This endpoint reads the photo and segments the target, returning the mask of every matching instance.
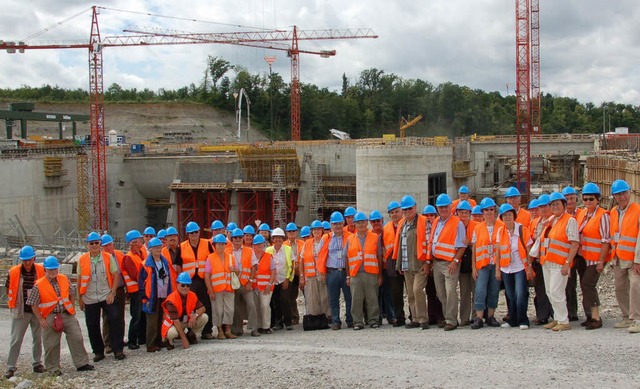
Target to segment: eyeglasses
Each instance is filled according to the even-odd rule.
[[[183,287],[190,288],[190,285],[188,284],[179,284],[180,287]]]
[[[88,242],[88,244],[93,246],[94,245],[98,245],[101,243],[98,241],[91,241],[93,242]]]
[[[377,220],[372,220],[369,222],[374,223],[380,223],[383,221],[379,219],[375,219]]]
[[[243,237],[239,236],[235,236],[231,238],[234,239],[242,239],[245,237],[241,236]]]
[[[582,200],[585,201],[594,201],[597,199],[594,197],[583,197]]]
[[[188,235],[194,235],[199,233],[199,231],[196,231],[188,233]]]

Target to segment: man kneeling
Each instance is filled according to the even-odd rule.
[[[188,272],[181,272],[177,278],[178,289],[171,293],[162,304],[164,315],[162,326],[162,338],[168,350],[174,349],[173,340],[179,336],[184,349],[189,348],[189,344],[197,344],[197,333],[201,332],[208,320],[208,316],[204,313],[205,309],[204,305],[199,301],[195,293],[189,290],[192,282]]]

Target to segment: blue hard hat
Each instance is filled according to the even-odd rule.
[[[388,205],[387,210],[389,212],[394,209],[400,208],[400,204],[399,203],[395,201],[390,201]]]
[[[259,226],[258,231],[266,231],[270,232],[271,231],[270,227],[267,223],[263,223]]]
[[[516,197],[522,195],[516,187],[509,187],[506,191],[504,196],[505,198],[512,197]]]
[[[501,205],[499,209],[499,215],[502,216],[505,212],[512,211],[513,211],[515,215],[515,209],[509,204],[505,203]]]
[[[432,214],[436,214],[437,216],[437,212],[434,206],[433,206],[429,204],[425,206],[422,212],[422,215]]]
[[[601,192],[599,188],[595,183],[590,182],[585,184],[582,190],[582,195],[588,194],[601,196]]]
[[[471,212],[472,208],[469,202],[465,200],[462,200],[457,204],[456,209],[457,211],[461,210],[465,210]]]
[[[142,238],[142,237],[141,233],[137,230],[131,230],[125,234],[125,240],[127,244],[136,239]]]
[[[177,279],[177,283],[179,284],[186,285],[190,285],[192,284],[192,280],[188,272],[182,272],[178,275]]]
[[[48,270],[58,269],[60,265],[56,257],[52,256],[49,256],[45,258],[43,263],[43,267]]]
[[[147,245],[148,248],[159,247],[157,246],[162,246],[162,242],[159,238],[155,237],[150,239]]]
[[[291,222],[286,225],[285,231],[290,232],[297,231],[298,229],[297,225],[295,223]]]
[[[465,185],[461,186],[458,190],[458,193],[463,194],[469,194],[469,188],[466,186]]]
[[[227,240],[224,234],[216,234],[212,239],[212,243],[216,244],[217,243],[227,244]]]
[[[320,228],[324,228],[322,222],[318,220],[314,220],[310,225],[310,229]]]
[[[471,214],[474,215],[483,215],[482,212],[480,205],[473,206]]]
[[[266,242],[266,240],[262,235],[258,234],[259,235],[254,236],[253,241],[253,245],[255,245],[262,244]]]
[[[528,209],[535,209],[539,207],[539,201],[537,199],[533,199],[529,202]]]
[[[246,234],[255,235],[256,233],[256,232],[253,226],[249,225],[248,225],[243,228],[243,233]]]
[[[410,195],[406,195],[402,197],[400,204],[402,209],[404,210],[409,209],[415,206],[416,202],[414,198]]]
[[[344,218],[342,214],[338,211],[335,211],[331,214],[330,219],[330,223],[335,223],[344,222]]]
[[[176,228],[172,226],[166,229],[166,236],[174,235],[178,235],[178,232]]]
[[[447,194],[443,193],[439,195],[438,194],[436,201],[436,206],[439,207],[450,205],[452,204],[452,200],[451,199]]]
[[[331,228],[331,224],[327,221],[323,221],[322,224],[324,230],[330,230]]]
[[[362,212],[357,212],[354,216],[353,222],[367,221],[368,220],[366,215]]]
[[[192,233],[200,230],[200,229],[199,225],[195,222],[191,221],[192,222],[188,222],[185,229],[186,231],[186,233]]]
[[[356,210],[354,207],[350,206],[345,209],[344,216],[345,217],[355,216],[357,211]]]
[[[562,194],[558,192],[552,192],[549,196],[549,203],[551,203],[558,200],[565,202],[567,201],[563,194]]]
[[[161,229],[157,232],[157,236],[156,237],[160,239],[166,238],[167,234],[165,229]]]
[[[143,232],[143,235],[156,235],[156,231],[153,227],[149,226],[145,228]]]
[[[94,232],[91,232],[87,235],[86,242],[96,241],[100,241],[101,239],[100,235],[98,232],[92,231]]]
[[[229,222],[226,227],[227,231],[231,232],[237,228],[238,228],[237,224],[233,222]]]
[[[567,186],[563,188],[561,192],[564,196],[573,194],[576,195],[577,195],[577,193],[574,188],[570,186]]]
[[[24,261],[33,259],[36,257],[36,253],[33,247],[28,245],[24,245],[20,250],[19,255],[20,260]]]
[[[537,200],[538,202],[538,207],[549,205],[550,201],[550,196],[547,194],[542,194],[544,195],[540,195]]]
[[[495,202],[492,198],[486,197],[481,200],[480,205],[481,210],[483,210],[491,207],[495,207],[497,206]]]
[[[369,220],[379,220],[383,219],[383,215],[377,210],[373,210],[370,214],[369,216]]]
[[[300,230],[300,236],[301,238],[305,238],[310,236],[310,227],[308,226],[303,226]]]
[[[243,237],[244,235],[243,229],[237,228],[232,231],[232,237]]]
[[[104,246],[114,242],[113,237],[108,234],[104,234],[101,238],[101,245]]]
[[[623,192],[628,191],[631,189],[628,183],[622,179],[618,179],[612,183],[611,192],[613,194],[618,194]]]
[[[223,223],[219,220],[214,220],[216,221],[213,221],[210,227],[211,231],[212,230],[224,229],[225,228]]]

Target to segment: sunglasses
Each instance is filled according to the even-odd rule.
[[[582,200],[585,201],[594,201],[597,199],[594,197],[583,197]]]
[[[94,245],[98,245],[101,243],[98,241],[91,241],[93,242],[88,242],[88,244],[92,246]]]
[[[190,285],[188,284],[179,284],[180,287],[183,287],[190,288]]]

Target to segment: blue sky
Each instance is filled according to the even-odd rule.
[[[129,25],[199,32],[245,31],[250,28],[290,28],[294,24],[303,29],[337,29],[353,27],[370,27],[379,35],[379,39],[361,39],[319,42],[301,42],[300,49],[336,49],[337,56],[327,59],[312,55],[301,55],[301,81],[336,90],[340,87],[343,72],[353,83],[363,70],[375,67],[407,79],[420,78],[435,84],[448,81],[474,88],[513,94],[515,86],[515,57],[514,0],[479,0],[379,1],[317,0],[304,2],[289,0],[255,0],[177,1],[113,0],[98,18],[103,36],[119,34]],[[598,105],[605,100],[640,105],[640,23],[640,6],[637,1],[625,0],[606,2],[599,0],[540,0],[541,34],[541,84],[543,92],[575,98]],[[269,72],[264,55],[277,56],[274,71],[290,80],[290,63],[284,52],[223,45],[184,45],[164,47],[112,48],[105,50],[105,88],[115,82],[126,88],[177,88],[201,81],[208,55],[219,56],[252,72]],[[83,11],[88,11],[29,41],[68,39],[88,40],[90,28],[90,3],[78,0],[43,1],[4,0],[0,20],[0,40],[20,40]],[[71,88],[88,88],[87,53],[83,50],[43,50],[11,55],[0,52],[0,87],[38,86],[48,84]],[[149,16],[145,13],[198,20],[194,21]],[[112,9],[135,11],[140,13],[119,12]]]

